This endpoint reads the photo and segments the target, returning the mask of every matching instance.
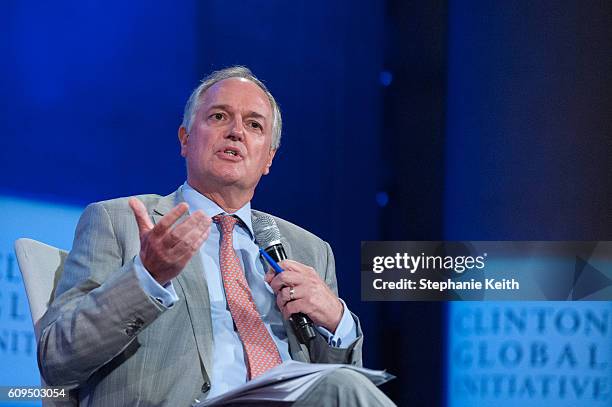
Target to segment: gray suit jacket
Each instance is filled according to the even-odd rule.
[[[39,368],[48,385],[69,386],[74,388],[73,394],[82,406],[155,405],[187,406],[210,389],[209,373],[215,368],[212,364],[213,335],[208,291],[199,254],[194,256],[173,283],[180,300],[169,309],[148,296],[139,285],[133,262],[140,249],[138,229],[126,197],[89,205],[82,215],[76,230],[73,248],[66,261],[64,272],[57,289],[55,299],[42,320],[42,331],[38,348]],[[335,293],[337,288],[333,255],[329,245],[314,235],[282,219],[275,218],[283,237],[283,244],[290,258],[314,268]],[[290,354],[294,360],[308,362],[361,364],[362,333],[358,320],[355,316],[359,339],[348,350],[329,347],[322,336],[317,336],[309,348],[299,343],[290,324],[286,323]],[[183,199],[179,191],[167,196],[145,195],[137,197],[145,203],[154,223]],[[262,212],[251,211],[254,219]]]

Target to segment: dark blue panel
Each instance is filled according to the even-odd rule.
[[[610,6],[602,3],[584,8],[580,2],[568,1],[553,5],[539,2],[513,1],[501,7],[496,2],[476,1],[469,7],[454,1],[449,12],[449,59],[447,117],[445,227],[447,239],[604,239],[612,237],[612,220],[609,209],[612,198],[611,163],[612,145],[609,125],[612,55],[609,51],[612,37]]]
[[[5,190],[55,197],[60,200],[84,202],[155,189],[157,185],[168,184],[167,190],[182,179],[183,169],[179,155],[169,153],[177,150],[176,133],[184,101],[199,75],[195,71],[195,29],[192,5],[179,9],[166,2],[153,5],[149,2],[18,2],[7,11],[10,23],[4,30],[9,64],[2,64],[3,91],[0,97],[4,107],[1,121],[3,165],[20,171],[1,171],[0,186]]]

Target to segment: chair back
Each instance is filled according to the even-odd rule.
[[[53,298],[56,286],[63,271],[64,263],[67,256],[68,252],[32,239],[25,238],[21,238],[15,241],[15,250],[17,259],[24,283],[30,308],[36,338],[38,341],[40,333],[39,326],[39,321],[48,308]]]

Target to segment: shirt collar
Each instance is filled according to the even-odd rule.
[[[221,214],[228,214],[213,201],[208,198],[197,191],[186,182],[181,186],[184,199],[189,205],[191,214],[194,210],[202,209],[206,215],[212,217]],[[252,227],[251,210],[250,201],[231,215],[236,216],[244,224],[251,235],[252,238],[254,235]]]

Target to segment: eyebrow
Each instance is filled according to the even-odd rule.
[[[211,105],[207,110],[209,111],[215,109],[219,109],[229,111],[233,110],[231,106],[230,105],[222,104]],[[253,111],[248,111],[246,115],[244,116],[249,117],[253,117],[261,119],[265,121],[266,117],[263,115],[257,112]]]

